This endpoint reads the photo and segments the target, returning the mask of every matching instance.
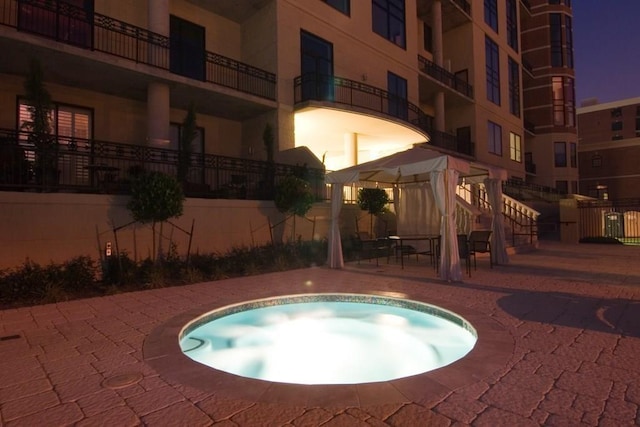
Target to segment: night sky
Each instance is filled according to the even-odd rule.
[[[640,0],[573,0],[574,54],[576,78],[576,99],[578,107],[584,99],[597,98],[600,103],[620,100],[640,96]]]

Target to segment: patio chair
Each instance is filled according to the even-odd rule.
[[[369,233],[365,232],[356,232],[352,238],[352,243],[358,263],[359,264],[361,259],[367,259],[370,261],[375,258],[377,267],[379,264],[379,257],[386,256],[388,264],[389,260],[389,256],[391,249],[391,241],[386,238],[379,238],[375,239],[370,237]]]
[[[474,269],[477,269],[476,258],[476,253],[489,253],[489,258],[490,268],[492,268],[491,249],[490,239],[492,232],[491,230],[474,230],[469,234],[468,241],[469,254],[473,256],[474,265]]]
[[[465,234],[457,234],[458,251],[460,260],[464,259],[465,263],[466,271],[469,277],[471,276],[471,267],[470,258],[472,255],[469,244],[468,236]]]

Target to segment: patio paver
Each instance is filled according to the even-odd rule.
[[[49,305],[0,311],[0,337],[19,337],[0,341],[0,426],[117,425],[238,425],[242,426],[467,425],[616,425],[640,425],[640,246],[569,244],[541,241],[539,250],[511,256],[510,265],[489,268],[487,260],[479,256],[477,269],[462,284],[439,281],[430,265],[408,262],[403,270],[397,264],[354,263],[341,270],[314,268],[110,296]],[[228,374],[201,375],[184,356],[164,353],[163,346],[194,313],[202,313],[226,304],[280,295],[331,292],[397,295],[420,301],[431,302],[460,313],[479,328],[478,346],[467,358],[436,371],[402,380],[370,385],[324,387],[281,385],[236,378]]]

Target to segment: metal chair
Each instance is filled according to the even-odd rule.
[[[474,230],[469,234],[468,241],[468,248],[469,252],[473,257],[474,265],[474,269],[477,269],[476,258],[476,253],[488,253],[489,255],[490,268],[492,268],[492,264],[491,249],[490,239],[492,232],[491,230]]]

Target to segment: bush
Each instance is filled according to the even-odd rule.
[[[64,263],[42,266],[28,260],[22,265],[14,269],[0,271],[0,307],[12,307],[62,301],[77,298],[192,283],[200,281],[213,280],[322,265],[326,262],[327,241],[298,242],[286,244],[234,248],[224,255],[206,254],[193,254],[188,263],[177,255],[175,247],[171,247],[166,258],[162,262],[157,263],[148,258],[139,262],[134,262],[125,251],[119,255],[107,258],[102,265],[102,278],[99,278],[96,264],[90,257],[82,256],[74,258]]]

